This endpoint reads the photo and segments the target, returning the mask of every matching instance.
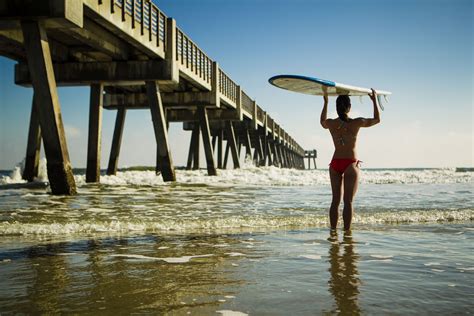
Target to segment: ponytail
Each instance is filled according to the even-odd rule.
[[[342,121],[346,122],[350,121],[349,120],[348,114],[351,108],[350,96],[346,95],[341,95],[337,97],[336,102],[336,110],[339,117]]]

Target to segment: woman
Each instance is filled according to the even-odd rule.
[[[324,95],[324,106],[321,115],[320,122],[323,128],[328,129],[332,135],[335,151],[329,169],[332,192],[332,201],[329,213],[331,229],[336,229],[339,215],[338,210],[341,199],[341,192],[343,192],[344,205],[343,212],[344,230],[350,230],[352,218],[353,210],[352,202],[358,186],[359,170],[356,149],[356,145],[357,135],[361,127],[369,127],[378,124],[380,121],[379,111],[377,105],[375,92],[372,88],[372,93],[369,95],[373,104],[373,118],[357,118],[353,119],[348,116],[351,106],[349,95],[341,95],[336,98],[336,106],[338,117],[337,119],[327,119],[328,96]]]

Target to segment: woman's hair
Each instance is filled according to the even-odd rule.
[[[351,108],[351,104],[350,97],[347,95],[339,95],[336,100],[336,107],[337,113],[340,119],[343,121],[347,122],[349,119],[348,114]]]

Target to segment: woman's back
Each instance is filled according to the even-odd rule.
[[[346,122],[339,118],[337,119],[328,120],[328,127],[332,137],[335,148],[333,158],[357,158],[356,149],[357,136],[361,126],[360,119],[350,119]]]

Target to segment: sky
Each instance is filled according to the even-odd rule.
[[[268,77],[279,74],[301,74],[358,86],[387,90],[393,93],[381,116],[381,124],[360,131],[358,141],[358,154],[364,168],[474,167],[473,104],[473,0],[335,0],[331,1],[307,0],[155,0],[156,4],[167,16],[175,18],[179,27],[212,59],[291,135],[304,149],[318,149],[318,166],[326,167],[334,153],[330,133],[319,125],[319,118],[323,103],[321,97],[298,94],[275,88],[268,83]],[[29,117],[33,90],[13,85],[13,61],[0,56],[0,169],[11,169],[25,158]],[[70,157],[73,167],[80,168],[86,166],[89,98],[89,87],[58,88]],[[127,112],[119,166],[154,165],[156,145],[149,110]],[[169,132],[170,148],[176,166],[185,165],[191,132],[182,130],[182,123],[172,123]],[[104,111],[102,147],[102,168],[106,168],[110,150],[116,111]],[[351,117],[370,117],[373,111],[369,99],[356,97],[352,99]],[[330,98],[329,117],[336,117],[334,98]]]

